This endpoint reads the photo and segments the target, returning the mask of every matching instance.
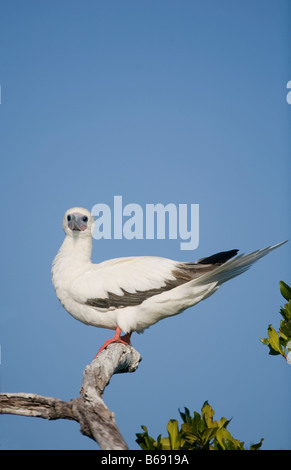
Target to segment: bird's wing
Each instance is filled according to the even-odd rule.
[[[105,310],[140,305],[144,300],[181,285],[201,276],[210,271],[214,270],[236,254],[238,250],[230,250],[232,251],[219,253],[208,258],[204,258],[196,262],[187,263],[179,262],[164,258],[154,257],[143,257],[119,258],[111,260],[95,265],[93,264],[90,269],[78,277],[71,285],[71,294],[76,301],[83,304],[89,305],[98,309]]]

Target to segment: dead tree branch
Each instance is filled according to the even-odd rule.
[[[85,368],[79,397],[66,402],[56,398],[42,396],[29,393],[0,393],[0,414],[12,414],[33,417],[38,417],[51,420],[60,419],[67,419],[79,422],[82,434],[86,435],[96,441],[102,450],[126,450],[128,448],[115,422],[114,415],[107,407],[102,399],[103,393],[113,374],[132,372],[136,370],[141,359],[140,355],[133,347],[124,345],[120,343],[115,343],[110,345],[104,350]]]

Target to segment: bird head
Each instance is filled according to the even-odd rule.
[[[80,207],[75,207],[66,211],[64,216],[62,225],[64,230],[66,234],[73,237],[80,236],[84,237],[92,235],[94,220],[94,218],[88,210]]]

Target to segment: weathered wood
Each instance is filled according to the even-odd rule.
[[[109,383],[112,375],[119,373],[133,372],[137,369],[138,365],[141,360],[141,356],[133,347],[124,345],[120,343],[115,343],[110,345],[104,350],[85,368],[80,392],[80,396],[67,402],[53,397],[46,397],[30,393],[0,393],[0,414],[13,414],[34,417],[38,417],[51,420],[58,419],[66,419],[78,421],[83,434],[91,438],[97,442],[102,450],[126,450],[128,448],[115,422],[114,415],[107,407],[102,399],[104,390]]]
[[[56,419],[75,419],[75,417],[71,402],[65,402],[55,398],[42,396],[30,393],[0,393],[0,414],[14,414],[31,417],[39,417],[51,420]]]

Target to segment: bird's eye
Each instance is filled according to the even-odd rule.
[[[67,217],[67,221],[71,221],[71,215],[68,215]]]
[[[88,222],[88,218],[89,217],[85,216],[81,219],[85,222]]]

